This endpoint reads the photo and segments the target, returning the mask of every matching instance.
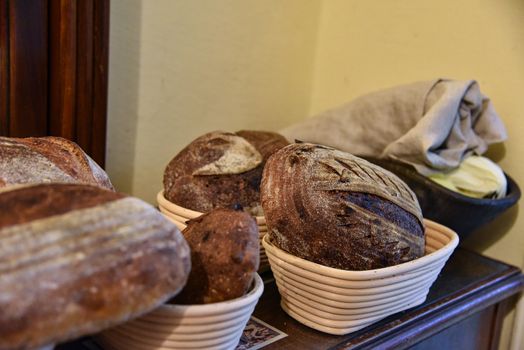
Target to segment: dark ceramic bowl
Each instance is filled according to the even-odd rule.
[[[494,220],[501,214],[518,202],[521,195],[521,191],[513,179],[506,174],[507,182],[507,195],[500,199],[479,199],[466,196],[448,189],[420,174],[410,165],[394,160],[363,157],[369,161],[378,165],[392,172],[402,179],[415,193],[419,201],[424,217],[444,225],[456,231],[461,239],[465,238],[475,230]]]

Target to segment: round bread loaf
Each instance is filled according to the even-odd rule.
[[[188,246],[179,230],[151,206],[140,200],[94,186],[73,184],[40,184],[29,186],[7,187],[0,194],[0,349],[33,349],[69,340],[119,324],[151,310],[175,295],[185,285],[190,269],[190,254]]]
[[[193,141],[172,159],[166,168],[164,174],[164,195],[166,199],[178,205],[197,211],[206,212],[218,207],[233,208],[242,207],[245,211],[256,216],[263,215],[260,204],[260,185],[263,167],[268,157],[277,150],[288,144],[284,137],[273,132],[253,131],[241,131],[236,134],[216,131],[204,135]]]
[[[18,138],[0,137],[0,187],[17,184],[46,183],[81,183],[99,186],[113,191],[113,187],[107,175],[76,143],[60,137]]]
[[[259,241],[258,228],[255,220],[248,213],[226,209],[216,209],[195,219],[188,221],[188,225],[183,233],[191,249],[192,269],[186,287],[174,298],[173,303],[180,304],[205,304],[234,299],[244,295],[248,290],[252,282],[254,274],[259,268]]]
[[[421,211],[414,193],[395,175],[358,157],[324,146],[306,143],[298,143],[287,146],[275,153],[268,161],[264,170],[261,188],[261,198],[270,237],[277,246],[296,256],[330,267],[351,270],[366,270],[386,267],[418,258],[424,254],[425,238]]]

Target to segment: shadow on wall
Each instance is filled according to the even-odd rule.
[[[139,82],[140,50],[140,38],[142,0],[127,0],[111,2],[110,33],[108,113],[106,169],[116,189],[121,192],[132,193],[135,156],[135,147],[137,130]]]

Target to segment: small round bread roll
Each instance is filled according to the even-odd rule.
[[[296,143],[288,146],[276,152],[268,161],[264,170],[261,191],[261,198],[270,237],[277,246],[296,256],[330,267],[351,270],[366,270],[386,267],[418,258],[424,254],[425,238],[422,215],[416,196],[403,181],[388,171],[350,154],[324,146],[306,143]]]
[[[177,294],[185,284],[190,270],[190,255],[189,248],[180,231],[153,207],[140,200],[94,186],[74,184],[39,184],[30,186],[6,187],[0,194],[0,350],[32,349],[51,345],[95,333],[146,313]]]
[[[0,187],[19,184],[48,183],[80,183],[94,185],[113,190],[113,187],[106,173],[75,143],[62,137],[51,137],[27,138],[18,138],[0,137]]]
[[[178,205],[197,211],[206,212],[218,207],[233,208],[242,207],[245,211],[256,216],[263,215],[260,203],[260,184],[263,168],[266,160],[272,153],[288,144],[284,137],[273,132],[253,131],[242,131],[235,133],[216,131],[205,134],[192,142],[173,158],[165,169],[164,178],[164,195],[166,199]]]
[[[251,216],[244,212],[227,209],[215,209],[210,212],[190,221],[183,233],[191,249],[192,269],[186,286],[172,302],[178,304],[204,304],[224,301],[240,297],[246,293],[251,285],[255,273],[259,266],[259,237],[257,224]]]

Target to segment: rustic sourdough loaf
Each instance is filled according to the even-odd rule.
[[[0,137],[0,187],[16,184],[41,183],[59,182],[64,183],[82,183],[100,186],[112,190],[113,187],[106,173],[75,143],[66,139],[58,137],[24,138],[16,138]]]
[[[96,332],[143,314],[175,295],[185,285],[190,269],[190,250],[180,231],[151,206],[140,200],[94,186],[74,184],[39,184],[30,186],[14,186],[4,189],[0,194],[0,349],[31,349],[61,342]]]
[[[246,293],[251,284],[253,277],[259,266],[259,241],[258,228],[254,219],[248,213],[227,209],[214,209],[208,213],[189,221],[187,226],[183,233],[191,249],[192,269],[186,287],[175,298],[173,302],[179,304],[204,304],[229,300],[240,297]]]
[[[261,188],[261,199],[271,239],[279,247],[294,255],[323,265],[341,269],[362,270],[386,267],[411,260],[424,255],[425,237],[421,211],[414,193],[395,175],[358,157],[324,146],[306,143],[298,143],[287,146],[275,153],[268,161],[264,170]]]
[[[260,204],[260,184],[262,172],[265,162],[272,153],[288,144],[284,137],[276,133],[259,131],[242,131],[235,133],[217,131],[206,134],[194,140],[171,160],[164,172],[164,196],[170,201],[178,205],[201,212],[207,212],[218,207],[233,208],[241,207],[252,215],[262,215]]]

